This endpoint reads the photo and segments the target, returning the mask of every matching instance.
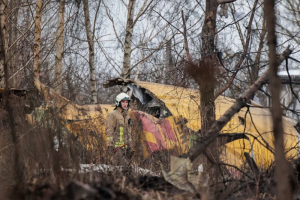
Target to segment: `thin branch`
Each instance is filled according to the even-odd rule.
[[[248,101],[250,100],[252,95],[255,94],[258,89],[265,83],[269,76],[269,70],[266,70],[251,87],[248,88],[236,101],[219,119],[215,121],[207,133],[210,137],[206,140],[203,142],[198,144],[193,148],[189,151],[189,153],[191,161],[194,161],[198,156],[202,154],[207,147],[213,142],[218,135],[222,128],[229,122],[232,117],[244,107],[246,106]],[[280,63],[284,61],[291,53],[292,51],[288,46],[285,51],[280,55],[278,59],[278,63]]]
[[[97,8],[94,19],[93,26],[92,36],[92,40],[94,40],[95,34],[96,21],[97,17],[100,7],[102,0],[99,0],[97,7]]]
[[[103,4],[105,8],[106,12],[106,13],[108,17],[112,23],[113,29],[116,37],[122,48],[123,51],[124,49],[124,45],[122,41],[119,37],[116,30],[115,25],[113,18],[110,13],[109,9],[108,8],[104,2],[103,0]]]
[[[223,4],[235,2],[237,0],[217,0],[218,4]]]
[[[131,66],[130,70],[134,69],[137,65],[143,62],[144,62],[150,57],[157,51],[161,49],[160,48],[173,38],[174,37],[173,35],[170,39],[165,42],[161,42],[157,47],[156,49],[155,49],[148,55],[143,59]]]
[[[241,29],[238,21],[237,23],[235,23],[235,25],[237,29],[239,35],[243,48],[245,47],[245,44],[242,32],[241,33]],[[232,16],[234,20],[235,21],[236,21],[234,14],[235,10],[234,3],[231,7],[231,5],[229,6],[231,10]]]
[[[300,100],[298,96],[295,92],[293,88],[292,83],[291,77],[289,71],[288,63],[288,59],[286,59],[286,68],[289,79],[289,83],[292,93],[294,96],[295,99],[296,97],[299,103],[300,101]]]
[[[133,25],[134,26],[139,18],[146,12],[151,4],[152,4],[153,0],[150,0],[149,5],[148,3],[147,7],[146,4],[148,0],[145,0],[137,15],[137,16],[133,22],[132,26]],[[145,5],[146,7],[145,9]]]
[[[216,34],[220,33],[222,31],[229,26],[233,25],[238,22],[242,20],[249,15],[252,11],[251,9],[247,14],[238,20],[237,21],[233,21],[233,22],[222,27],[220,30],[216,31]],[[260,8],[261,6],[260,4],[256,9]]]
[[[181,14],[183,25],[183,31],[184,41],[184,45],[187,57],[188,62],[191,63],[192,61],[191,55],[190,55],[188,43],[187,36],[186,23],[183,11],[182,9]]]
[[[233,82],[236,76],[240,69],[240,67],[244,60],[245,56],[244,56],[247,52],[250,42],[251,30],[252,32],[251,28],[255,13],[258,0],[255,0],[252,11],[248,25],[247,30],[246,44],[245,45],[243,50],[243,54],[238,62],[234,68],[236,71],[234,72],[229,80],[230,81],[227,81],[226,85],[220,89],[220,90],[215,93],[214,97],[215,99],[220,95],[227,89],[228,89]],[[222,62],[220,59],[220,63],[222,64]]]
[[[107,60],[119,75],[121,75],[121,71],[120,73],[119,70],[117,70],[115,66],[111,61],[113,59],[108,58],[108,56],[104,49],[102,47],[97,38],[95,40],[98,45],[100,49],[103,53],[105,57]]]

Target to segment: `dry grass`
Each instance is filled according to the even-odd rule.
[[[83,136],[88,137],[93,136],[96,142],[93,149],[87,150],[83,141],[90,142],[90,140],[82,140],[80,143],[77,136],[66,130],[53,109],[44,115],[44,119],[37,123],[32,125],[25,120],[26,108],[27,101],[16,96],[12,96],[14,118],[15,122],[15,129],[17,133],[20,163],[22,171],[22,179],[16,179],[14,169],[14,145],[12,141],[8,116],[5,108],[3,102],[1,102],[0,109],[0,161],[1,166],[0,171],[0,199],[53,199],[57,200],[68,199],[74,199],[71,189],[74,185],[75,180],[86,184],[97,191],[97,195],[92,199],[182,199],[186,200],[191,199],[210,199],[214,198],[223,199],[275,199],[275,194],[276,180],[274,180],[274,166],[272,165],[258,175],[252,172],[247,164],[238,170],[224,165],[220,165],[221,172],[219,177],[210,181],[206,192],[201,191],[197,194],[188,193],[180,190],[168,183],[161,177],[142,176],[138,174],[133,173],[130,168],[122,172],[118,171],[111,172],[106,174],[95,171],[80,173],[79,168],[79,163],[101,163],[108,164],[114,160],[123,160],[128,163],[157,172],[161,171],[160,164],[163,164],[165,169],[169,169],[169,157],[172,152],[168,151],[163,151],[155,153],[146,159],[142,154],[142,149],[138,149],[135,154],[131,159],[121,156],[121,158],[103,151],[103,140],[98,135],[102,133],[93,132],[86,130],[82,130]],[[139,142],[143,140],[143,135],[140,131],[142,126],[137,121],[135,129],[135,141]],[[290,183],[296,197],[298,193],[298,181],[292,178]],[[59,142],[60,148],[55,148],[55,137],[60,138]],[[299,170],[299,163],[295,162],[293,168]],[[17,180],[22,180],[19,187],[16,191]],[[106,193],[113,195],[114,198],[110,197],[104,198]],[[207,164],[208,168],[212,168],[212,164]],[[66,171],[61,169],[74,169],[71,171]]]

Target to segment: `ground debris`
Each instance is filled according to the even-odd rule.
[[[42,186],[35,186],[31,185],[21,197],[16,199],[45,200],[140,200],[161,199],[165,200],[172,199],[182,199],[186,200],[191,199],[199,199],[197,195],[181,190],[164,180],[164,177],[150,176],[135,176],[129,177],[123,176],[116,178],[112,175],[105,175],[100,177],[98,172],[95,176],[99,176],[94,182],[88,182],[76,180],[72,180],[65,186],[59,188],[54,185],[46,184]]]
[[[60,191],[53,195],[51,199],[54,200],[107,200],[121,200],[138,199],[136,198],[131,198],[134,196],[129,196],[129,195],[123,192],[115,190],[112,188],[101,186],[98,184],[93,185],[87,184],[77,181],[72,181],[72,182],[61,191]]]

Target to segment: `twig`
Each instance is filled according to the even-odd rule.
[[[198,156],[202,154],[207,147],[214,141],[223,127],[229,122],[231,118],[245,106],[246,106],[252,95],[265,83],[269,76],[269,70],[266,70],[251,87],[247,89],[225,113],[217,120],[213,123],[211,127],[206,134],[210,136],[210,137],[202,143],[197,145],[189,151],[189,153],[191,161],[194,161]],[[288,46],[285,51],[280,55],[278,59],[278,63],[280,63],[291,54],[292,51]]]

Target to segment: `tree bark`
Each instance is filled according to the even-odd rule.
[[[208,130],[212,126],[216,119],[215,110],[215,100],[214,95],[216,84],[216,78],[217,60],[215,52],[215,39],[216,23],[217,11],[218,5],[217,0],[206,0],[205,18],[201,34],[201,59],[199,64],[197,76],[199,76],[197,83],[198,83],[200,91],[200,104],[201,126],[201,135],[205,137],[211,137]],[[219,150],[217,142],[214,142],[208,149],[209,155],[206,156],[207,161],[211,161],[213,159],[215,163],[219,163]],[[220,176],[220,169],[218,165],[214,165],[211,169],[210,174],[214,183],[217,183]],[[214,188],[216,190],[220,190],[219,185],[216,184]],[[216,193],[215,199],[219,199],[219,193]],[[209,159],[208,156],[212,158],[212,159]],[[205,162],[208,164],[211,162]]]
[[[41,26],[42,8],[42,0],[36,0],[36,7],[35,26],[34,38],[33,53],[33,67],[34,77],[38,79],[39,79],[40,71],[40,61],[41,43]]]
[[[1,0],[0,3],[0,15],[1,27],[0,25],[2,35],[3,35],[2,41],[3,49],[1,50],[6,51],[3,53],[6,53],[7,46],[6,35],[7,29],[6,25],[7,13],[7,0]],[[4,64],[5,62],[4,57],[1,56],[0,59],[0,88],[2,88],[6,87],[5,82],[5,73]]]
[[[130,67],[131,55],[132,50],[131,49],[132,42],[133,28],[134,26],[133,21],[135,2],[135,0],[129,0],[129,2],[127,11],[127,18],[126,31],[124,47],[123,67],[123,68],[121,76],[126,79],[129,79],[130,77],[131,71]]]
[[[95,74],[95,70],[94,51],[94,40],[92,32],[90,19],[89,15],[89,11],[88,0],[83,0],[83,4],[85,20],[85,25],[87,37],[89,48],[89,59],[90,77],[90,85],[91,99],[91,103],[96,105],[97,101],[96,80]]]
[[[215,41],[215,35],[216,23],[217,9],[218,5],[217,0],[206,0],[206,8],[205,12],[206,14],[204,24],[202,28],[201,39],[202,39],[201,56],[199,76],[200,76],[198,83],[200,87],[200,97],[201,121],[201,132],[205,134],[211,126],[215,120],[215,105],[214,100],[215,78],[215,70],[216,66],[215,63],[216,59],[214,55],[215,45],[214,47]]]
[[[274,0],[264,0],[265,11],[266,9],[265,15],[267,23],[267,37],[269,49],[269,59],[270,65],[269,69],[270,77],[270,87],[272,98],[272,105],[271,110],[273,122],[273,132],[275,140],[275,174],[277,182],[277,200],[287,200],[292,199],[291,185],[289,183],[289,177],[290,175],[288,163],[285,157],[284,148],[284,140],[283,133],[284,135],[282,116],[282,111],[280,101],[280,89],[281,85],[277,73],[279,64],[276,58],[276,44],[277,46],[275,31],[275,23],[276,19],[275,14],[275,4]]]
[[[166,42],[166,51],[165,68],[165,83],[167,84],[171,84],[172,82],[171,77],[173,77],[172,75],[174,70],[173,67],[173,63],[171,50],[172,42],[171,40],[170,40]]]
[[[12,196],[16,195],[16,193],[20,188],[21,190],[21,185],[24,181],[24,178],[22,170],[21,161],[20,156],[21,158],[21,154],[17,139],[16,125],[15,120],[13,113],[13,107],[11,106],[11,102],[9,97],[8,84],[8,69],[6,53],[7,53],[6,48],[7,48],[6,43],[5,35],[6,31],[6,19],[1,18],[0,23],[0,56],[1,64],[3,65],[4,75],[3,80],[4,78],[5,84],[4,82],[5,88],[4,93],[5,109],[7,110],[10,128],[11,138],[12,136],[12,141],[14,149],[12,151],[13,161],[14,161],[13,165],[14,189],[13,191],[15,192]],[[3,14],[3,6],[1,3],[1,13]],[[7,1],[5,1],[5,6],[7,5]]]
[[[187,60],[190,64],[192,61],[192,60],[189,49],[187,37],[187,33],[186,22],[186,18],[185,20],[183,9],[181,12],[181,16],[183,24],[183,29],[184,45],[185,50],[186,52]]]
[[[56,82],[55,87],[55,91],[59,94],[61,95],[62,93],[62,69],[63,53],[64,39],[63,34],[64,36],[64,24],[65,4],[65,0],[60,0],[59,10],[58,15],[58,26],[56,34],[57,43],[56,46],[55,68],[55,80]]]
[[[16,63],[19,53],[19,51],[13,47],[17,47],[17,43],[14,44],[14,42],[17,38],[18,33],[17,30],[18,20],[19,8],[20,8],[18,4],[20,2],[17,0],[10,0],[9,5],[9,9],[11,18],[10,20],[11,22],[7,25],[9,25],[8,30],[9,30],[8,37],[9,38],[8,45],[8,58],[11,58],[8,60],[9,72],[9,73],[10,78],[17,69],[16,64],[17,66],[17,61]],[[13,87],[16,87],[16,76],[14,76],[10,81],[10,85]]]
[[[251,71],[250,78],[251,76],[250,83],[251,86],[258,77],[259,75],[259,71],[261,56],[261,54],[263,46],[266,33],[265,20],[265,16],[263,19],[262,26],[262,30],[260,36],[260,40],[257,52],[254,63],[254,65],[251,69]],[[253,101],[254,96],[251,98]]]

